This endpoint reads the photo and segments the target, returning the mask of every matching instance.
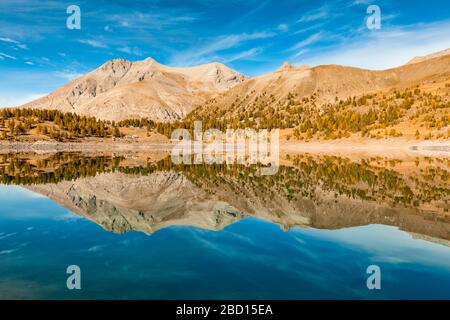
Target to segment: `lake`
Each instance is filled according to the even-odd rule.
[[[377,157],[357,159],[303,154],[283,155],[282,165],[275,176],[259,176],[257,166],[227,165],[174,165],[165,154],[118,154],[84,155],[77,153],[33,154],[0,154],[0,299],[395,299],[450,299],[450,217],[449,213],[450,179],[449,161],[445,158],[424,158],[388,159]],[[74,265],[81,269],[81,290],[69,290],[67,268]],[[369,266],[378,266],[380,289],[369,290],[367,283]]]

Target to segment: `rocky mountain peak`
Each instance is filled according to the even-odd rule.
[[[285,71],[295,69],[295,66],[294,66],[288,62],[287,61],[283,63],[283,65],[276,71]]]
[[[81,115],[94,116],[100,119],[117,121],[145,117],[157,121],[171,121],[181,119],[196,107],[219,93],[229,89],[245,80],[245,76],[219,63],[214,63],[185,68],[178,68],[162,65],[150,57],[144,60],[133,62],[123,59],[115,59],[107,62],[91,72],[69,83],[47,96],[22,106],[40,109],[57,109],[64,112],[74,112]]]

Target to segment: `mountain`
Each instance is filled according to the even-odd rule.
[[[187,225],[205,229],[218,230],[222,229],[236,220],[244,217],[243,213],[198,188],[180,173],[172,172],[157,172],[147,176],[137,177],[119,173],[112,173],[100,174],[92,178],[84,178],[73,181],[64,181],[57,184],[35,185],[28,187],[32,191],[40,193],[54,200],[79,215],[95,222],[109,231],[120,234],[132,231],[139,231],[150,234],[160,229],[173,225]]]
[[[65,112],[72,112],[83,115],[92,116],[105,120],[121,120],[146,117],[153,120],[162,121],[169,121],[183,118],[198,105],[215,95],[231,88],[246,79],[245,76],[219,63],[214,63],[188,68],[178,68],[165,66],[149,58],[142,61],[135,62],[119,59],[109,61],[97,69],[67,84],[47,96],[22,106],[27,108],[50,109],[55,109]]]
[[[283,128],[295,127],[296,123],[290,123],[294,115],[305,115],[305,110],[300,110],[303,106],[319,112],[327,104],[363,95],[385,92],[394,89],[400,89],[413,88],[418,85],[440,83],[445,87],[450,77],[450,55],[442,53],[435,57],[383,71],[374,71],[336,65],[322,65],[314,67],[304,66],[295,67],[286,63],[279,69],[272,73],[250,79],[234,87],[204,104],[198,108],[188,117],[188,121],[197,119],[210,120],[216,123],[220,121],[231,124],[255,127],[262,123],[266,126],[268,122],[274,121],[274,127]]]
[[[74,181],[63,181],[56,184],[36,184],[26,188],[50,198],[73,212],[98,224],[108,231],[121,234],[131,231],[138,231],[150,234],[170,226],[190,226],[210,230],[221,230],[233,223],[248,217],[255,217],[276,223],[286,230],[296,226],[311,227],[321,229],[336,229],[375,224],[395,225],[405,231],[414,233],[417,237],[448,244],[450,239],[450,221],[448,215],[440,213],[432,206],[426,206],[422,209],[401,205],[393,206],[384,200],[377,201],[369,200],[363,201],[352,196],[336,196],[336,192],[326,191],[325,187],[313,184],[310,192],[314,192],[316,196],[306,193],[286,192],[286,186],[292,187],[295,179],[288,176],[275,180],[264,178],[256,183],[233,174],[219,173],[221,184],[217,184],[217,175],[193,174],[170,171],[158,171],[146,176],[127,175],[119,172],[98,174],[92,177],[81,178]],[[399,195],[394,186],[393,195]],[[311,173],[308,171],[304,177]]]
[[[175,68],[162,65],[150,58],[143,61],[112,60],[90,73],[66,85],[48,96],[25,105],[23,107],[54,109],[92,116],[106,120],[120,120],[145,117],[157,121],[168,122],[187,118],[188,121],[201,120],[212,125],[222,124],[245,127],[292,128],[300,126],[305,119],[299,119],[314,117],[314,112],[320,113],[326,105],[362,95],[382,93],[392,90],[412,90],[419,85],[437,83],[447,89],[450,76],[450,49],[429,56],[415,59],[410,63],[393,69],[376,71],[336,65],[323,65],[312,67],[305,65],[296,67],[286,63],[274,72],[253,78],[249,78],[219,63],[214,63],[188,68]],[[359,105],[359,113],[371,106]],[[445,98],[448,93],[441,90],[440,95]],[[441,113],[430,115],[441,117]],[[379,99],[376,103],[385,103]]]
[[[186,225],[212,230],[220,230],[234,222],[247,217],[256,217],[279,224],[284,230],[297,226],[310,226],[315,228],[334,229],[373,224],[381,224],[397,226],[406,231],[450,241],[450,221],[448,197],[448,167],[444,159],[406,157],[402,160],[377,157],[366,158],[356,157],[351,159],[325,155],[310,155],[303,153],[284,155],[277,176],[258,176],[257,166],[226,166],[216,165],[182,166],[174,165],[165,152],[153,154],[123,154],[90,156],[79,154],[29,155],[4,155],[0,165],[2,184],[17,184],[48,197],[77,214],[95,222],[112,232],[123,233],[133,230],[150,234],[160,229],[174,225]]]
[[[421,62],[439,57],[443,56],[450,55],[450,48],[445,50],[444,50],[428,55],[416,57],[409,61],[408,64],[412,64]]]

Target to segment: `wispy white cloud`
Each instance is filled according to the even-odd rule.
[[[55,14],[61,13],[64,14],[67,5],[60,1],[53,1],[9,0],[2,0],[0,3],[0,12],[2,12],[2,19],[0,19],[0,30],[2,38],[8,38],[18,42],[15,44],[21,49],[28,49],[26,45],[14,39],[18,39],[21,41],[30,40],[34,41],[43,39],[47,36],[56,34],[60,28],[55,22]]]
[[[17,60],[17,58],[13,56],[0,52],[0,59],[9,58],[7,59]]]
[[[95,48],[107,48],[107,46],[104,42],[100,40],[88,39],[81,39],[77,41],[80,43],[85,44]]]
[[[35,93],[22,94],[20,93],[6,93],[2,92],[0,95],[0,108],[11,107],[19,106],[32,101],[40,98],[46,95],[47,94]]]
[[[82,76],[84,74],[70,70],[61,70],[63,71],[58,71],[54,73],[55,76],[67,81],[71,81]]]
[[[0,37],[0,42],[2,42],[7,43],[12,45],[14,49],[20,48],[18,49],[28,50],[28,49],[27,45],[16,40],[6,37]]]
[[[251,9],[243,11],[243,15],[237,17],[233,19],[233,21],[230,25],[230,27],[245,25],[246,21],[247,22],[253,17],[263,10],[270,4],[272,0],[268,0],[262,1],[258,0],[253,2],[251,1],[246,1],[247,3],[251,5]],[[215,1],[213,2],[217,2],[219,1]]]
[[[15,44],[18,44],[19,42],[14,40],[10,38],[8,38],[0,37],[0,41],[3,42]]]
[[[212,58],[217,58],[217,53],[229,49],[237,47],[243,43],[249,41],[274,37],[276,34],[272,32],[258,32],[254,33],[250,33],[236,34],[221,36],[211,41],[207,44],[199,47],[189,49],[189,50],[175,54],[172,58],[171,64],[178,65],[193,65],[207,62],[211,62]]]
[[[261,48],[253,48],[248,50],[240,52],[236,54],[226,58],[222,61],[225,63],[229,63],[240,60],[247,59],[254,57],[261,53],[264,50]]]
[[[0,255],[5,255],[13,253],[19,250],[20,249],[9,249],[11,250],[6,250],[0,251]]]
[[[289,30],[289,25],[284,23],[279,25],[278,25],[277,29],[279,30],[277,31],[285,32]]]
[[[350,5],[360,5],[362,4],[367,5],[373,2],[373,0],[354,0],[352,4]]]
[[[325,64],[339,64],[377,70],[391,68],[404,64],[414,57],[429,54],[449,48],[450,48],[450,21],[446,21],[424,24],[416,24],[407,26],[395,27],[384,27],[380,30],[374,31],[363,29],[353,37],[343,40],[335,45],[331,45],[325,48],[311,50],[308,58],[302,59],[301,63],[307,63],[312,65]]]
[[[16,235],[18,233],[8,233],[10,234],[2,235],[0,238],[0,240],[4,240],[5,239]]]
[[[118,47],[118,51],[121,52],[132,55],[138,56],[142,56],[143,54],[142,50],[141,50],[137,47],[132,47],[127,46],[119,48]]]
[[[53,217],[54,220],[59,221],[63,221],[69,223],[75,222],[75,221],[83,219],[82,217],[73,213],[69,211],[66,212]]]
[[[325,35],[321,32],[317,33],[316,33],[309,36],[305,39],[295,44],[295,45],[288,49],[288,51],[294,51],[302,49],[321,40],[324,36]]]
[[[308,49],[303,49],[301,50],[294,55],[294,58],[296,58],[303,55],[309,51]]]
[[[296,35],[309,32],[314,30],[318,30],[322,28],[324,24],[325,23],[316,23],[318,24],[310,25],[310,26],[299,29],[294,32],[294,35]]]
[[[171,26],[175,26],[181,24],[190,23],[195,21],[199,18],[192,14],[187,14],[180,11],[178,15],[174,12],[165,12],[161,11],[158,13],[147,13],[136,11],[129,13],[125,13],[110,15],[106,17],[106,20],[113,23],[125,28],[146,30],[147,29],[162,29]],[[108,29],[111,26],[107,25]]]
[[[325,5],[317,9],[310,11],[305,14],[298,20],[297,19],[297,23],[306,23],[315,21],[320,20],[326,18],[329,14],[329,10],[328,6]]]
[[[100,251],[106,247],[106,245],[97,245],[93,246],[87,249],[88,252],[96,252]]]

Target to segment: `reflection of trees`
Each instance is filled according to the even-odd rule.
[[[277,175],[271,176],[258,176],[256,167],[218,166],[188,166],[181,172],[200,187],[214,193],[219,186],[230,185],[236,193],[243,195],[249,192],[265,197],[271,197],[275,192],[290,201],[305,198],[319,201],[325,193],[329,193],[336,198],[340,196],[361,200],[387,202],[392,205],[402,205],[408,207],[416,207],[434,202],[447,210],[450,193],[448,186],[449,172],[441,168],[428,166],[420,177],[404,175],[395,170],[371,164],[366,159],[359,162],[353,162],[348,159],[330,156],[315,157],[309,156],[296,156],[293,160],[294,167],[281,166]]]
[[[448,179],[448,172],[439,168],[429,167],[425,171],[440,172],[439,179],[429,180],[427,175],[423,175],[419,178],[412,176],[403,175],[395,170],[373,165],[366,160],[359,162],[352,162],[348,159],[326,156],[320,158],[316,158],[305,156],[297,156],[294,160],[295,165],[300,171],[308,173],[308,177],[322,186],[322,189],[357,199],[378,201],[379,200],[388,200],[395,204],[409,205],[417,206],[422,203],[428,203],[434,200],[445,199],[450,195],[450,190],[447,185]],[[439,180],[443,186],[439,186]],[[438,178],[437,174],[433,177]]]
[[[408,207],[418,207],[425,204],[433,204],[447,211],[450,192],[448,185],[450,172],[428,161],[418,174],[403,174],[388,166],[395,167],[396,160],[377,165],[370,159],[357,161],[331,156],[322,156],[298,155],[292,158],[293,166],[281,166],[277,175],[269,176],[258,176],[258,166],[205,164],[197,165],[174,165],[169,157],[156,163],[149,162],[145,165],[131,166],[124,164],[124,157],[101,156],[97,157],[87,157],[77,153],[57,153],[47,158],[35,160],[19,155],[3,155],[0,159],[0,182],[4,184],[18,184],[22,185],[55,183],[74,180],[85,177],[92,177],[100,173],[117,172],[132,175],[148,175],[157,171],[173,171],[181,173],[197,186],[213,194],[225,189],[241,197],[256,197],[262,200],[271,199],[275,194],[289,201],[307,198],[317,202],[326,195],[336,198],[343,197],[368,201],[386,202],[392,205],[402,205]]]
[[[121,161],[121,157],[84,157],[76,153],[57,153],[47,158],[34,160],[16,155],[2,155],[0,163],[0,182],[4,184],[10,184],[27,185],[34,184],[57,183],[62,181],[73,180],[84,177],[92,177],[99,173],[115,171]]]

